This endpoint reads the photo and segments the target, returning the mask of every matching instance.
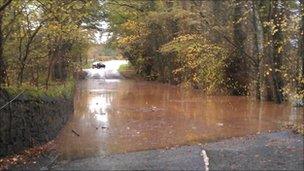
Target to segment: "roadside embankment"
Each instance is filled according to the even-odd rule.
[[[51,93],[46,93],[35,91],[29,91],[25,90],[23,94],[19,91],[15,91],[4,89],[0,89],[0,108],[1,106],[0,115],[0,157],[16,153],[28,148],[43,144],[55,138],[63,126],[64,126],[73,110],[73,88],[69,87],[64,90],[62,89],[57,89]],[[15,98],[18,94],[19,96]]]
[[[144,79],[140,77],[136,72],[133,66],[129,63],[121,65],[120,66],[118,70],[118,71],[123,77],[127,79],[141,80]]]

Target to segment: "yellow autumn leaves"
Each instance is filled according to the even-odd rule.
[[[120,26],[122,27],[121,29],[125,31],[126,34],[119,38],[117,42],[119,47],[124,47],[130,44],[134,43],[140,39],[141,39],[147,35],[148,35],[148,30],[143,23],[135,22],[137,21],[127,20],[128,21],[124,23]]]
[[[182,76],[182,81],[188,85],[192,87],[199,88],[203,90],[207,93],[213,93],[218,90],[220,90],[222,85],[224,81],[223,74],[225,56],[227,56],[226,52],[223,48],[213,44],[200,35],[190,34],[186,34],[176,38],[172,41],[162,46],[161,52],[166,53],[175,53],[177,65],[175,69],[173,70],[174,76]]]

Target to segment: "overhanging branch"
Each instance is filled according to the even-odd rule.
[[[13,1],[11,0],[9,0],[5,2],[4,3],[1,7],[0,5],[0,12],[4,11],[7,6]]]

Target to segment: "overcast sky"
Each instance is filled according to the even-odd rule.
[[[94,39],[96,43],[106,43],[106,42],[110,37],[111,35],[112,34],[106,31],[104,32],[97,32],[95,33],[95,37]],[[104,21],[100,24],[102,24],[102,29],[107,30],[108,28],[108,24]]]

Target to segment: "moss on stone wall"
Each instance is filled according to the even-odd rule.
[[[0,111],[0,156],[3,156],[19,152],[27,148],[42,144],[56,137],[61,129],[68,120],[69,116],[73,111],[73,97],[64,95],[62,96],[51,96],[45,93],[32,95],[34,94],[27,92],[22,94],[15,100]],[[2,89],[0,92],[0,107],[9,101],[13,98],[15,93]]]

